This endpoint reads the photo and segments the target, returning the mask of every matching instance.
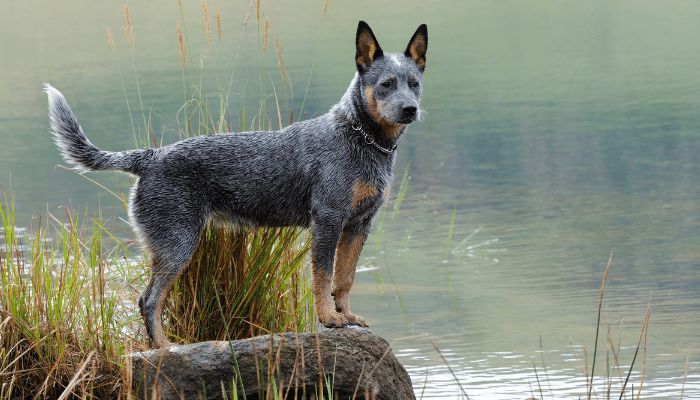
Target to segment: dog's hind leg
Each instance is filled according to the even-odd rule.
[[[161,226],[150,235],[145,232],[147,244],[151,254],[152,275],[147,287],[139,299],[139,304],[149,338],[155,348],[162,348],[169,344],[162,326],[162,315],[165,301],[174,281],[190,260],[196,248],[204,224],[202,220],[192,221],[188,224],[181,220],[176,224]]]
[[[363,233],[357,233],[345,230],[342,235],[336,251],[335,263],[334,267],[333,276],[332,294],[335,300],[335,307],[338,312],[345,316],[349,324],[367,327],[367,323],[362,317],[352,314],[350,308],[349,293],[354,281],[355,271],[359,256],[367,236]]]

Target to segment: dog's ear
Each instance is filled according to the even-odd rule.
[[[363,21],[359,21],[356,36],[356,63],[358,70],[361,74],[365,72],[375,60],[383,56],[383,52],[376,38],[368,24]]]
[[[427,24],[421,24],[411,38],[404,53],[407,57],[412,59],[418,66],[421,71],[425,70],[426,55],[428,43],[428,39]]]

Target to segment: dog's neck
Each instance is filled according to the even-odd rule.
[[[356,73],[350,85],[341,99],[331,110],[331,113],[343,121],[350,128],[354,126],[360,125],[363,130],[374,139],[374,141],[382,147],[389,149],[394,148],[398,139],[405,129],[405,125],[394,127],[387,126],[386,124],[381,124],[373,118],[368,109],[362,94],[362,84],[358,73]]]

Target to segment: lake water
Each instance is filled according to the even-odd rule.
[[[527,1],[329,2],[325,17],[323,1],[264,3],[262,8],[271,23],[267,54],[259,50],[264,34],[253,13],[246,29],[242,26],[248,3],[221,4],[223,35],[220,43],[212,20],[213,47],[209,50],[202,28],[199,2],[186,2],[184,11],[189,60],[183,79],[176,34],[179,13],[176,1],[162,0],[130,5],[136,44],[132,54],[123,33],[124,19],[121,3],[32,1],[3,3],[0,25],[0,185],[13,193],[23,227],[49,212],[61,215],[62,208],[101,210],[115,230],[130,238],[121,204],[108,193],[74,173],[54,166],[62,163],[47,133],[46,100],[40,85],[47,80],[63,91],[93,142],[110,151],[130,148],[149,122],[158,141],[175,141],[178,112],[184,101],[183,84],[200,87],[218,111],[217,88],[227,87],[235,63],[228,118],[234,126],[248,126],[261,106],[273,111],[272,80],[283,103],[306,116],[322,114],[342,95],[354,72],[354,36],[357,20],[367,19],[386,52],[402,50],[419,22],[428,22],[430,37],[424,99],[425,120],[410,127],[399,143],[395,196],[404,170],[408,172],[408,188],[398,210],[393,197],[363,252],[352,298],[354,310],[368,319],[374,331],[388,339],[411,374],[417,393],[425,398],[460,398],[464,392],[474,399],[545,397],[585,398],[584,358],[592,359],[600,279],[611,249],[615,250],[603,309],[599,363],[596,369],[597,397],[604,398],[606,338],[622,346],[620,365],[630,364],[650,295],[651,312],[642,398],[700,398],[700,46],[700,3],[684,1],[588,2]],[[87,174],[116,193],[127,191],[131,180],[123,174]],[[284,97],[275,52],[275,38],[279,38],[292,89]],[[639,390],[641,354],[630,382]],[[620,371],[611,372],[614,387],[619,387]],[[106,28],[111,30],[116,48],[109,47]],[[143,106],[139,100],[133,65],[136,69]],[[218,4],[210,2],[212,19]]]

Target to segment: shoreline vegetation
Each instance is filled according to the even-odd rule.
[[[127,354],[148,349],[136,303],[148,266],[132,243],[115,237],[98,213],[81,216],[67,209],[64,216],[46,215],[48,220],[23,232],[18,229],[12,195],[3,197],[0,212],[4,236],[0,253],[0,399],[29,398],[132,399],[130,367]],[[307,269],[308,240],[300,229],[270,228],[249,229],[209,225],[188,268],[177,281],[166,307],[164,323],[171,340],[184,344],[210,340],[235,340],[263,334],[283,332],[314,332],[316,325]],[[178,136],[185,137],[232,131],[229,102],[236,61],[228,78],[216,75],[218,104],[213,103],[196,75],[203,72],[192,68],[194,51],[189,44],[183,1],[176,1],[181,19],[174,24],[174,38],[182,68],[183,104],[178,113]],[[280,38],[273,34],[271,24],[259,0],[253,0],[242,22],[241,32],[255,21],[260,55],[274,57],[280,77],[260,76],[262,101],[251,120],[242,104],[238,124],[243,130],[280,128],[302,116],[313,69],[313,64],[300,106],[296,111]],[[620,345],[609,332],[605,354],[606,394],[595,390],[599,360],[600,318],[611,254],[601,285],[594,349],[590,366],[586,351],[580,363],[587,382],[584,398],[637,398],[642,393],[646,363],[647,337],[651,312],[649,306],[630,367],[621,367]],[[135,101],[127,96],[126,74],[117,62],[136,146],[158,146],[149,111],[143,103],[135,53],[135,30],[129,5],[124,4],[124,41],[131,51],[130,67],[139,98]],[[206,54],[220,53],[225,24],[218,5],[212,14],[207,0],[201,0],[200,7]],[[540,366],[532,365],[538,381],[531,394],[537,398],[557,396],[546,390],[547,369],[543,355]],[[324,377],[316,388],[315,398],[332,398],[332,378]],[[463,385],[434,341],[433,345],[467,400],[469,388]],[[274,381],[260,391],[268,398],[283,398]],[[404,174],[394,208],[398,208],[407,190],[407,174]],[[641,376],[632,391],[628,385],[633,369],[641,363]],[[108,27],[106,44],[114,49],[118,41]],[[424,382],[413,382],[419,396],[425,394]],[[325,16],[330,2],[323,1],[321,13]],[[273,94],[262,96],[268,81]],[[125,195],[112,193],[123,205]],[[450,241],[454,223],[454,213],[448,235]],[[382,225],[384,213],[376,223]],[[623,390],[613,392],[620,383]]]
[[[130,398],[131,372],[125,356],[135,351],[148,350],[148,345],[136,304],[137,297],[144,285],[145,262],[133,257],[128,246],[110,234],[98,217],[81,219],[68,212],[63,223],[52,215],[50,227],[36,226],[30,236],[24,238],[15,231],[15,216],[12,201],[4,200],[0,214],[3,223],[4,241],[0,254],[0,344],[0,399],[21,398],[58,398],[67,394],[75,398]],[[173,340],[183,344],[211,340],[233,340],[277,332],[304,332],[313,329],[313,304],[303,266],[308,246],[296,229],[242,229],[209,226],[189,267],[178,280],[166,307],[165,325]],[[108,241],[114,242],[110,249],[106,249]]]

